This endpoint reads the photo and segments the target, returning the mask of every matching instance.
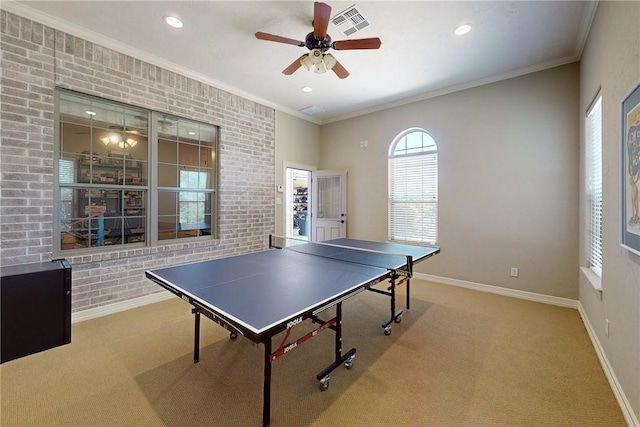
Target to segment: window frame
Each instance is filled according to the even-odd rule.
[[[93,190],[120,191],[121,205],[117,218],[127,218],[124,212],[127,192],[143,190],[145,195],[143,199],[144,217],[140,219],[144,225],[145,241],[128,243],[122,242],[114,244],[80,246],[68,249],[63,247],[62,235],[65,228],[63,221],[65,217],[61,211],[65,202],[54,196],[53,227],[52,245],[55,256],[71,256],[83,253],[94,253],[150,247],[161,245],[218,239],[219,233],[218,202],[219,203],[218,191],[220,169],[219,165],[220,127],[212,124],[170,114],[162,113],[146,108],[115,101],[62,88],[55,88],[54,119],[54,169],[53,192],[59,195],[63,188],[68,187],[73,190],[87,187]],[[64,167],[63,148],[61,101],[62,94],[112,106],[139,110],[147,115],[147,148],[146,169],[143,173],[143,185],[126,185],[106,184],[93,182],[89,183],[80,182],[76,175],[73,183],[60,182],[60,168]],[[209,147],[213,158],[210,168],[212,175],[204,192],[211,194],[209,210],[211,217],[211,223],[208,234],[184,237],[177,236],[173,239],[158,240],[158,215],[158,139],[159,119],[166,117],[170,117],[175,119],[197,124],[207,129],[213,137]]]
[[[218,152],[219,128],[214,126],[164,113],[155,113],[157,118],[153,123],[165,122],[175,120],[176,134],[172,135],[158,132],[154,139],[157,143],[158,151],[158,157],[154,164],[158,166],[155,170],[160,171],[160,165],[170,168],[174,165],[176,174],[176,180],[173,185],[167,185],[158,179],[154,180],[157,185],[156,191],[158,211],[154,215],[154,219],[158,219],[158,224],[154,228],[157,232],[158,242],[174,241],[181,241],[192,238],[201,238],[208,235],[199,233],[207,229],[200,226],[204,223],[182,225],[182,208],[193,201],[185,200],[181,198],[186,195],[195,195],[197,200],[201,195],[206,200],[207,196],[211,196],[210,213],[206,214],[206,208],[203,215],[211,217],[210,235],[216,235],[215,227],[217,223],[217,191],[216,187],[218,183]],[[176,211],[172,215],[168,214],[160,206],[161,194],[167,195],[175,192]],[[160,234],[169,232],[168,227],[161,231],[160,222],[170,217],[175,217],[175,238],[160,238]],[[188,135],[202,133],[203,127],[214,133],[216,141],[195,140],[193,136],[184,136],[184,129],[197,130]],[[172,162],[166,158],[160,158],[161,144],[160,139],[163,144],[175,144],[175,157]],[[197,149],[198,164],[186,163],[181,159],[182,150],[187,148],[191,151]],[[198,174],[198,182],[195,186],[186,186],[181,179],[183,172],[192,172]],[[200,179],[202,173],[210,170],[212,175],[208,178],[213,183],[210,188],[201,185]],[[207,165],[202,165],[202,153],[208,149],[214,159]],[[195,231],[198,236],[187,237]],[[182,232],[183,237],[179,237]]]
[[[586,268],[596,280],[591,280],[597,289],[601,288],[601,280],[603,268],[603,242],[602,235],[603,201],[602,193],[603,187],[602,158],[602,96],[599,90],[586,112],[585,121],[585,181],[587,218],[586,219]]]
[[[438,184],[438,146],[436,141],[430,133],[423,128],[413,127],[405,130],[396,136],[390,145],[388,156],[388,240],[396,242],[431,245],[436,245],[438,240],[438,211],[439,207]],[[416,160],[420,162],[428,162],[431,155],[431,165],[423,164],[419,167],[430,167],[436,170],[429,170],[428,174],[421,173],[424,180],[421,185],[421,199],[417,202],[420,206],[420,213],[424,214],[430,211],[430,215],[421,215],[421,219],[426,217],[427,225],[420,225],[422,230],[418,236],[409,236],[408,229],[411,218],[400,219],[395,216],[397,203],[406,203],[398,200],[394,200],[396,191],[394,179],[395,174],[394,163]],[[417,146],[410,148],[408,144],[408,136],[415,133],[421,133],[420,151]],[[425,228],[429,226],[430,222],[434,231],[425,233]],[[398,151],[398,145],[404,141],[405,146]],[[429,143],[425,145],[425,135]],[[432,177],[428,181],[425,176]],[[428,209],[427,204],[433,205]],[[427,200],[427,196],[433,199]],[[425,191],[425,187],[430,187]]]

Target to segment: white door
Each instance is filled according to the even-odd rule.
[[[314,193],[312,209],[312,240],[319,241],[346,237],[347,223],[347,171],[316,171],[312,173],[313,184],[312,188]]]

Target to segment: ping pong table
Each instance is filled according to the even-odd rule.
[[[278,358],[294,349],[320,332],[329,329],[335,332],[335,359],[316,376],[321,392],[328,389],[331,372],[343,364],[348,369],[352,367],[356,349],[352,348],[342,353],[342,302],[366,289],[390,297],[390,315],[382,324],[385,335],[390,335],[392,323],[400,323],[403,311],[396,309],[396,287],[406,283],[406,307],[409,308],[409,288],[414,264],[437,254],[440,248],[350,239],[337,239],[321,242],[303,242],[269,235],[269,250],[147,271],[146,277],[193,305],[192,311],[195,316],[194,347],[194,363],[199,362],[200,316],[203,315],[230,331],[230,338],[234,339],[241,335],[256,343],[262,343],[264,347],[263,424],[268,427],[270,421],[271,379],[271,364]],[[293,341],[287,341],[292,328],[308,319],[319,327]],[[285,336],[278,348],[273,349],[272,338],[285,330]],[[328,320],[318,317],[333,306],[336,315]],[[386,287],[378,284],[389,282]]]

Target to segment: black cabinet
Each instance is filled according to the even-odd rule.
[[[5,362],[71,342],[71,265],[64,259],[49,262],[2,267],[0,285],[0,326],[1,330],[0,363]]]

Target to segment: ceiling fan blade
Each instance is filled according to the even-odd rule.
[[[255,37],[261,40],[271,41],[276,42],[295,45],[298,46],[303,47],[305,46],[304,42],[299,41],[294,39],[286,38],[281,36],[260,32],[256,32]]]
[[[290,75],[294,73],[302,65],[300,61],[308,55],[304,54],[297,59],[290,65],[281,72],[286,75]]]
[[[332,70],[340,79],[344,79],[350,75],[348,71],[337,61],[336,61],[332,68]]]
[[[366,38],[368,39],[363,39],[345,40],[333,42],[332,47],[336,50],[364,49],[376,49],[380,48],[381,44],[381,40],[378,38]]]
[[[324,3],[318,2],[314,2],[314,17],[313,21],[314,31],[314,37],[321,39],[327,35],[327,31],[331,12],[331,7]]]

